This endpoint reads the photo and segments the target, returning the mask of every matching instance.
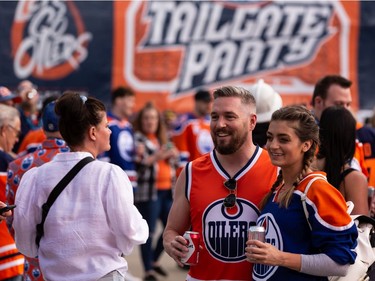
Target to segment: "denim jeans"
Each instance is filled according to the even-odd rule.
[[[149,227],[149,236],[145,244],[143,244],[140,246],[143,265],[146,272],[152,269],[153,255],[152,242],[155,231],[157,218],[157,213],[155,212],[157,201],[151,201],[141,202],[136,203],[136,206],[143,217],[146,220]]]
[[[173,199],[171,190],[158,190],[157,208],[155,211],[158,215],[158,220],[159,218],[162,224],[163,228],[164,229],[165,228],[170,210],[172,205]],[[162,232],[158,239],[156,246],[154,250],[154,257],[153,255],[154,262],[157,262],[160,256],[163,253],[164,249]]]
[[[172,190],[158,190],[158,199],[155,201],[137,202],[136,206],[143,217],[147,221],[149,228],[150,233],[148,239],[145,244],[141,244],[141,254],[145,272],[152,270],[153,266],[153,262],[157,261],[164,249],[163,244],[162,234],[158,237],[155,249],[152,248],[157,221],[159,218],[161,221],[164,229],[172,203]]]

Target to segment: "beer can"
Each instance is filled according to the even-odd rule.
[[[265,242],[265,228],[261,226],[251,226],[248,231],[248,239],[251,240],[258,240],[262,242]]]
[[[184,264],[192,266],[197,264],[199,259],[199,253],[200,247],[199,249],[200,240],[200,236],[199,232],[190,231],[186,231],[183,236],[187,241],[188,252],[186,258],[181,258],[181,262]]]

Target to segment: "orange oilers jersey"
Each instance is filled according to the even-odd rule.
[[[357,131],[356,133],[359,141],[363,144],[362,149],[363,147],[363,153],[365,161],[369,176],[368,177],[369,186],[375,187],[375,129],[371,127],[365,126],[361,126],[363,127],[357,127]]]
[[[0,223],[0,248],[1,252],[0,253],[0,280],[7,280],[10,278],[23,274],[24,270],[24,265],[25,259],[23,255],[19,253],[17,249],[14,241],[10,234],[5,221]]]
[[[0,280],[3,280],[23,274],[24,270],[24,264],[25,260],[23,255],[19,253],[16,247],[14,240],[11,235],[8,229],[6,222],[2,221],[0,224]],[[2,202],[6,202],[5,189],[7,174],[6,172],[0,172],[0,199]]]
[[[224,208],[223,201],[229,192],[223,183],[230,178],[228,173],[224,169],[219,162],[214,151],[188,163],[186,167],[186,196],[190,204],[190,214],[192,230],[200,233],[202,248],[200,252],[198,265],[191,267],[186,280],[190,281],[213,280],[252,280],[252,264],[246,261],[245,250],[247,238],[247,231],[250,225],[255,224],[259,215],[258,206],[261,200],[267,193],[276,179],[277,173],[277,168],[271,164],[269,157],[266,151],[258,146],[252,157],[248,162],[233,178],[237,181],[236,198],[236,205],[232,208]]]
[[[43,141],[47,138],[44,132],[43,128],[39,128],[35,130],[30,130],[23,139],[18,149],[18,154],[23,153],[34,151],[40,146]]]
[[[192,114],[187,114],[182,117],[180,121],[181,125],[174,130],[172,140],[180,153],[180,167],[183,168],[188,162],[193,160],[213,150],[213,143],[210,132],[210,120],[209,116],[201,118],[194,117]]]
[[[360,170],[368,179],[369,177],[368,165],[365,159],[365,155],[363,143],[356,139],[356,143],[355,150],[354,159],[357,161],[360,168]]]
[[[311,206],[315,213],[318,213],[313,215],[320,223],[325,225],[325,227],[337,230],[336,228],[340,228],[340,230],[348,229],[352,226],[353,222],[350,216],[347,212],[347,205],[340,191],[334,187],[327,181],[325,172],[319,171],[315,171],[315,172],[308,174],[300,183],[297,187],[295,193],[299,196],[304,193],[311,179],[315,177],[319,177],[319,180],[314,182],[307,191],[307,196],[306,203]],[[335,216],[331,216],[333,212]]]

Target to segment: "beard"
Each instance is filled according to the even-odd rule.
[[[237,132],[230,134],[231,138],[229,142],[220,141],[216,135],[216,134],[212,135],[213,142],[216,150],[221,154],[223,155],[227,155],[232,154],[239,150],[241,146],[245,143],[248,137],[249,132],[244,130],[244,131],[243,135],[238,132]],[[221,131],[216,131],[217,134]]]

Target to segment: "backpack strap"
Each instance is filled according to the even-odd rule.
[[[359,223],[367,223],[373,225],[374,228],[375,226],[375,219],[372,218],[366,215],[352,215],[352,218],[359,221]]]
[[[305,214],[306,220],[309,226],[310,230],[312,229],[311,225],[308,218],[309,218],[309,214],[307,208],[306,201],[307,197],[307,193],[312,184],[317,180],[321,179],[326,180],[326,179],[327,178],[322,175],[316,174],[309,182],[306,187],[303,194],[301,196],[301,200],[303,208]]]
[[[51,207],[57,198],[69,183],[84,166],[89,163],[95,160],[92,156],[88,156],[79,161],[60,181],[55,187],[50,194],[46,202],[42,206],[42,218],[41,223],[36,225],[36,237],[35,241],[38,248],[39,248],[40,241],[44,233],[44,223]]]
[[[351,215],[352,219],[358,221],[358,226],[361,224],[370,224],[372,227],[371,232],[370,230],[369,237],[370,243],[373,249],[375,246],[375,219],[372,218],[372,217],[365,215]],[[375,268],[375,266],[371,266],[372,270],[374,270]]]

